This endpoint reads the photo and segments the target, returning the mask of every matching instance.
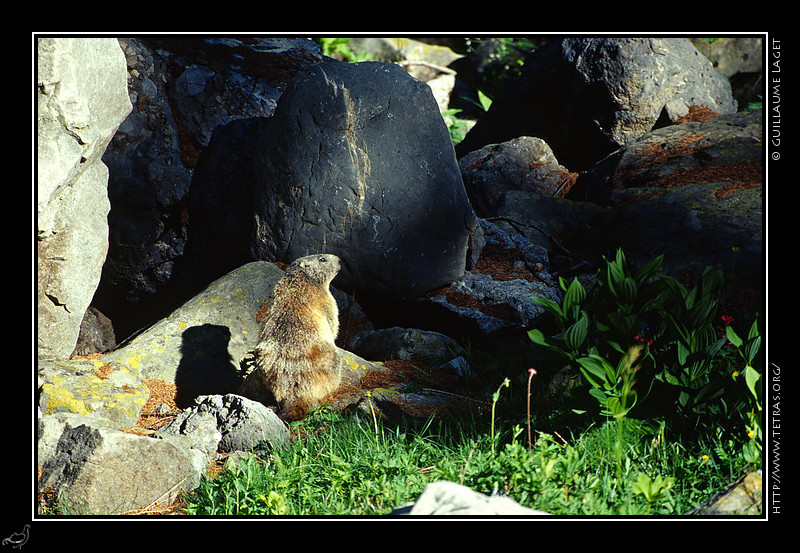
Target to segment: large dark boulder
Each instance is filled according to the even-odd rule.
[[[697,277],[706,266],[722,268],[732,286],[763,289],[764,254],[763,245],[763,111],[754,110],[661,128],[650,132],[609,156],[579,177],[570,194],[609,206],[589,222],[585,233],[572,238],[575,248],[601,240],[605,247],[622,247],[628,258],[640,262],[664,253],[664,271],[680,278]]]
[[[524,135],[540,137],[548,143],[561,164],[573,171],[586,169],[599,159],[656,127],[674,122],[687,114],[692,106],[706,108],[721,114],[736,112],[736,104],[732,97],[729,83],[686,38],[584,38],[555,41],[539,48],[527,57],[520,78],[509,82],[494,101],[489,112],[481,118],[456,149],[459,157],[487,144],[500,143]]]
[[[119,337],[125,337],[170,312],[215,278],[250,260],[247,235],[251,232],[251,214],[242,214],[242,204],[251,205],[252,153],[261,120],[271,116],[283,86],[296,72],[321,60],[320,46],[307,38],[239,38],[151,35],[118,40],[128,66],[128,93],[134,105],[102,157],[109,170],[109,249],[94,304],[113,320]]]
[[[336,285],[393,297],[414,298],[462,276],[473,253],[471,244],[478,228],[477,218],[467,198],[450,137],[429,87],[413,78],[397,65],[375,62],[353,64],[331,61],[321,63],[290,81],[255,152],[256,191],[255,195],[256,225],[253,253],[260,258],[287,261],[321,250],[338,255],[344,263]]]

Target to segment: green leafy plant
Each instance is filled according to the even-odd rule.
[[[675,485],[675,477],[669,477],[664,478],[659,474],[654,479],[642,472],[637,475],[637,479],[632,485],[632,490],[635,494],[643,496],[647,501],[649,505],[648,510],[654,505],[665,501],[669,491]]]
[[[659,378],[678,389],[678,408],[687,415],[691,413],[697,414],[708,404],[721,396],[724,389],[720,380],[710,378],[709,370],[713,358],[726,342],[726,338],[717,338],[713,322],[716,317],[724,280],[722,272],[707,267],[697,285],[688,289],[674,278],[662,276],[662,280],[668,288],[668,292],[656,309],[668,324],[664,332],[670,345],[668,355],[661,356],[667,368],[659,373]]]
[[[475,87],[485,90],[492,98],[497,94],[506,80],[520,76],[525,56],[539,46],[544,40],[533,37],[478,37],[465,39],[465,48],[468,53],[484,52],[480,62],[481,70]]]
[[[442,111],[441,114],[450,134],[451,140],[454,146],[461,142],[464,138],[468,130],[467,122],[457,116],[463,111],[457,108],[449,108]]]
[[[751,325],[746,341],[738,336],[731,325],[726,326],[726,337],[738,352],[745,364],[744,371],[744,379],[748,394],[749,401],[743,415],[748,441],[744,444],[743,451],[747,461],[761,466],[763,434],[762,430],[763,408],[763,379],[762,372],[754,367],[754,362],[759,351],[761,343],[761,338],[758,328],[757,318]]]
[[[581,355],[589,330],[589,318],[584,306],[586,292],[582,284],[576,278],[569,284],[560,276],[559,283],[564,295],[561,305],[547,298],[534,296],[533,300],[538,303],[553,316],[556,326],[561,330],[560,337],[546,337],[540,329],[531,329],[528,333],[529,338],[536,344],[544,347],[572,361]]]
[[[635,381],[634,377],[640,366],[635,365],[645,346],[638,345],[630,348],[623,355],[617,365],[613,366],[601,356],[593,354],[577,359],[582,375],[591,385],[590,395],[597,400],[601,408],[601,414],[619,420],[627,415],[637,402],[638,395],[634,388]]]
[[[622,250],[618,250],[613,258],[604,258],[605,263],[596,274],[599,286],[590,299],[577,278],[568,284],[561,278],[559,282],[564,294],[560,304],[545,298],[533,298],[550,313],[560,333],[547,337],[540,329],[533,329],[527,334],[533,343],[564,358],[580,371],[590,396],[596,399],[602,416],[623,417],[634,407],[643,403],[658,382],[660,397],[674,397],[677,405],[677,418],[681,420],[684,428],[696,427],[702,418],[726,417],[737,409],[738,398],[725,398],[731,374],[719,369],[727,364],[730,353],[722,349],[727,342],[738,343],[735,338],[720,336],[719,317],[724,279],[722,271],[707,268],[693,286],[687,287],[677,280],[660,272],[663,256],[656,257],[633,271]],[[755,329],[745,345],[742,341],[741,354],[746,364],[754,357],[760,342]],[[638,360],[635,381],[625,363],[634,346]],[[750,431],[757,434],[759,430],[753,421]]]
[[[603,358],[597,355],[592,355],[577,359],[582,375],[592,386],[589,392],[598,402],[601,408],[601,415],[613,417],[617,422],[617,438],[615,446],[615,457],[617,461],[617,477],[621,477],[622,470],[623,450],[622,426],[624,418],[636,403],[638,395],[634,388],[634,374],[639,370],[639,366],[635,364],[645,346],[638,345],[630,348],[622,357],[620,361],[615,367],[611,365]]]
[[[656,257],[642,265],[637,271],[633,272],[622,250],[618,249],[614,258],[610,260],[604,257],[605,268],[598,271],[597,277],[601,285],[591,307],[598,318],[597,324],[603,340],[617,350],[630,344],[637,336],[641,337],[642,323],[647,324],[650,312],[663,296],[665,291],[659,280],[654,277],[659,276],[663,256]]]
[[[662,256],[645,263],[636,273],[631,270],[621,249],[612,260],[605,259],[605,267],[599,270],[597,277],[601,285],[590,302],[582,284],[575,278],[568,286],[564,278],[559,281],[564,294],[560,305],[546,298],[537,297],[533,298],[551,314],[556,325],[561,331],[557,337],[547,337],[538,329],[533,329],[527,333],[532,342],[564,357],[580,369],[585,381],[590,384],[589,394],[597,400],[603,415],[618,418],[626,415],[641,398],[649,393],[652,382],[652,371],[641,372],[639,382],[642,393],[635,392],[633,373],[652,361],[649,345],[642,336],[641,328],[652,315],[651,311],[664,292],[664,287],[652,281],[659,271]]]
[[[332,38],[324,37],[320,37],[315,40],[321,45],[323,55],[338,58],[348,62],[356,62],[367,61],[371,58],[368,53],[362,51],[357,53],[353,52],[349,44],[352,39],[340,37]]]

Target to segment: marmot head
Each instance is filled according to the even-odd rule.
[[[287,273],[291,271],[302,271],[311,281],[323,286],[328,286],[340,269],[340,260],[337,256],[330,254],[316,254],[296,259],[287,269]]]

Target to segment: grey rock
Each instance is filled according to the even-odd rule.
[[[702,505],[689,512],[690,515],[708,516],[725,515],[729,516],[758,515],[763,511],[763,478],[760,470],[746,474],[720,493],[716,494]]]
[[[541,280],[548,281],[552,278],[547,271],[549,267],[548,248],[528,239],[526,234],[513,227],[507,230],[503,225],[503,219],[497,222],[481,219],[480,223],[484,237],[485,245],[496,246],[512,253],[513,260],[521,264],[528,270],[539,275]]]
[[[569,38],[552,42],[538,48],[527,57],[520,78],[509,82],[494,101],[488,113],[480,119],[456,149],[460,157],[487,144],[503,142],[521,136],[538,136],[549,144],[560,163],[574,171],[584,170],[601,158],[660,124],[668,124],[687,114],[690,106],[704,107],[721,114],[734,113],[737,107],[726,79],[684,38]]]
[[[478,224],[463,187],[450,138],[429,87],[411,77],[395,64],[372,62],[357,63],[323,62],[292,80],[281,97],[273,117],[256,150],[256,236],[251,247],[258,258],[288,261],[321,250],[338,255],[344,264],[334,284],[396,298],[415,298],[462,275],[467,266]]]
[[[155,439],[116,430],[90,423],[73,426],[67,422],[52,455],[43,465],[43,471],[38,483],[40,491],[49,485],[57,492],[59,505],[65,513],[80,515],[108,515],[119,514],[154,504],[170,505],[180,491],[193,489],[199,482],[201,471],[207,461],[204,455],[175,440]]]
[[[413,504],[402,506],[392,511],[391,515],[430,516],[475,516],[479,517],[516,516],[539,516],[549,514],[522,506],[510,498],[499,494],[485,495],[453,482],[445,481],[437,481],[427,485],[421,494]]]
[[[112,322],[106,316],[93,306],[89,306],[81,322],[78,339],[74,350],[72,356],[88,355],[94,353],[103,353],[112,349],[116,345],[116,341]]]
[[[434,304],[455,315],[460,325],[485,337],[492,337],[510,330],[529,328],[546,311],[531,298],[538,295],[560,303],[561,292],[558,285],[548,272],[549,262],[545,248],[529,241],[524,235],[506,231],[490,221],[479,220],[486,243],[482,255],[487,255],[490,251],[512,269],[510,274],[491,274],[491,262],[486,269],[480,257],[475,268],[454,281],[447,287],[430,294],[420,301],[426,304]]]
[[[202,396],[196,399],[195,405],[186,410],[168,425],[161,429],[159,433],[174,433],[189,436],[195,446],[209,453],[219,452],[248,451],[263,449],[270,449],[289,443],[289,430],[271,409],[259,403],[234,394]]]
[[[448,300],[446,295],[432,297],[431,301],[438,303],[470,319],[474,320],[480,330],[487,335],[513,327],[528,327],[540,316],[546,313],[540,305],[532,300],[532,296],[541,296],[556,301],[561,301],[557,289],[549,284],[541,282],[531,282],[520,279],[508,281],[500,281],[493,279],[490,275],[470,272],[451,284],[449,292],[463,295],[478,301],[484,307],[476,308],[461,306]]]
[[[552,151],[545,141],[539,138],[524,136],[497,144],[491,144],[466,154],[458,160],[465,186],[471,202],[480,217],[495,216],[505,194],[508,190],[524,190],[544,196],[563,197],[571,188],[578,175],[570,172],[558,163]]]
[[[530,243],[546,250],[550,269],[557,265],[560,257],[569,256],[571,264],[576,264],[580,261],[572,251],[572,245],[567,249],[564,245],[574,233],[586,228],[590,219],[605,209],[592,202],[572,199],[548,197],[526,190],[509,190],[503,194],[494,219],[496,225],[513,236],[524,236]],[[581,251],[582,247],[575,250]]]
[[[734,181],[735,173],[725,175],[721,170],[732,169],[744,165],[752,168],[751,180],[760,181],[763,158],[763,110],[751,111],[711,117],[704,121],[692,121],[650,131],[604,158],[579,177],[573,192],[599,204],[620,203],[651,188],[669,188],[708,178],[701,170],[705,170],[711,176],[722,176]],[[711,168],[718,168],[715,175],[711,172]]]
[[[349,350],[363,357],[376,360],[399,359],[407,360],[417,358],[431,359],[440,364],[448,361],[462,354],[464,350],[455,340],[437,332],[409,328],[394,327],[385,329],[361,331],[355,335],[348,345]]]
[[[66,358],[75,348],[81,321],[98,285],[108,245],[108,228],[106,218],[109,211],[107,192],[108,171],[100,158],[117,128],[131,109],[127,93],[124,57],[115,38],[37,38],[37,295],[38,351],[42,357]]]
[[[640,263],[659,254],[664,254],[664,271],[675,277],[698,276],[707,265],[724,268],[729,284],[763,290],[763,173],[762,110],[713,117],[703,122],[690,122],[654,130],[613,153],[580,178],[576,188],[598,203],[611,206],[588,219],[585,232],[575,234],[572,241],[587,244],[596,243],[605,250],[611,245],[623,248],[629,259]]]
[[[103,358],[77,358],[68,360],[49,360],[39,359],[37,368],[38,382],[38,405],[44,415],[64,413],[75,413],[79,415],[98,418],[117,428],[123,428],[135,426],[150,393],[137,371],[124,364],[109,363]],[[126,361],[136,363],[133,358]]]
[[[118,348],[98,358],[51,361],[40,360],[37,368],[39,379],[39,404],[44,415],[66,411],[88,416],[94,415],[113,421],[118,428],[134,426],[150,393],[143,380],[156,379],[176,384],[178,407],[189,407],[199,395],[229,393],[239,388],[240,362],[256,344],[259,331],[257,313],[283,272],[272,263],[259,261],[244,265],[211,283],[207,288],[173,312]]]
[[[74,428],[83,425],[104,426],[104,419],[97,417],[90,417],[68,412],[63,412],[50,415],[42,415],[37,420],[37,454],[36,458],[38,466],[43,466],[55,456],[58,443],[61,436],[67,426]]]
[[[177,417],[167,425],[158,431],[159,435],[174,434],[185,436],[190,440],[192,447],[201,451],[211,458],[216,455],[222,435],[217,426],[217,414],[207,411],[201,411],[196,407],[185,410]]]

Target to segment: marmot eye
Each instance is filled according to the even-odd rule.
[[[326,262],[326,258],[321,256],[319,259],[320,262]]]

